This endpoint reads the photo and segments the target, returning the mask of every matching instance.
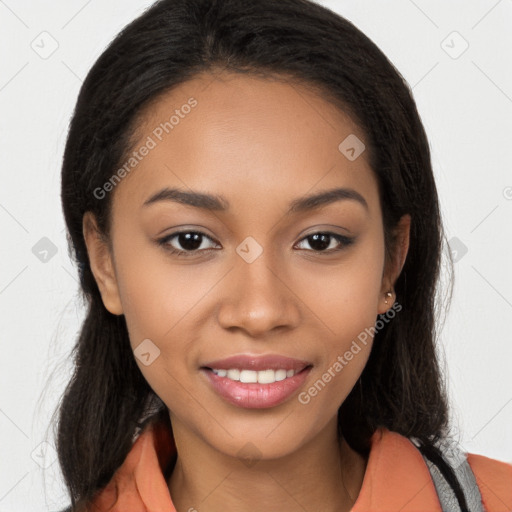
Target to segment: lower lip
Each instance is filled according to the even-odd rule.
[[[274,407],[280,404],[286,400],[303,384],[310,372],[311,367],[308,367],[291,377],[287,378],[283,380],[268,384],[252,383],[244,383],[216,375],[213,371],[205,368],[201,368],[201,372],[205,374],[213,388],[218,394],[232,404],[242,408],[257,409]]]

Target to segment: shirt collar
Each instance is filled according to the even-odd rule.
[[[442,512],[429,471],[418,449],[404,436],[382,427],[375,431],[371,439],[371,447],[362,486],[351,512],[382,511],[399,510],[403,512],[426,510],[433,512]],[[141,512],[177,512],[172,502],[164,472],[176,455],[175,443],[167,425],[161,421],[149,424],[137,438],[125,460],[106,487],[99,492],[94,501],[92,509],[96,512],[123,512],[130,510]]]

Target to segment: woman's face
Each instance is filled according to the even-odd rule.
[[[335,424],[337,411],[359,377],[367,361],[372,343],[372,330],[378,314],[387,311],[395,300],[383,303],[396,275],[385,272],[383,226],[376,179],[368,164],[364,133],[345,115],[318,96],[299,85],[227,73],[217,76],[205,74],[176,88],[151,106],[140,127],[139,139],[116,185],[102,188],[113,195],[111,253],[103,251],[86,218],[84,229],[92,267],[108,311],[125,316],[135,359],[148,383],[169,408],[174,427],[179,425],[215,449],[234,457],[250,440],[264,459],[291,453]],[[276,371],[255,373],[252,359],[269,355],[279,358],[262,366]],[[278,357],[292,358],[298,375],[281,380],[290,362]],[[303,199],[336,189],[337,193],[315,202]],[[247,356],[246,360],[209,364],[238,354]],[[190,200],[173,200],[172,188]],[[211,366],[236,371],[212,373]],[[213,197],[200,200],[193,193]],[[171,251],[188,251],[185,256]]]

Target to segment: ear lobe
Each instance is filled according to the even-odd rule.
[[[121,315],[123,311],[119,293],[118,285],[113,262],[112,254],[108,243],[104,236],[97,227],[96,219],[93,213],[88,211],[83,215],[83,234],[88,254],[91,269],[100,292],[105,308],[111,313],[117,315]]]

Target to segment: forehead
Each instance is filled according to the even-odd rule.
[[[130,201],[131,207],[143,204],[148,197],[164,187],[199,190],[228,197],[234,209],[244,203],[283,205],[295,198],[320,189],[342,186],[355,188],[371,203],[376,202],[377,186],[375,177],[368,163],[368,152],[364,151],[353,161],[340,150],[340,142],[354,138],[364,144],[367,138],[359,126],[346,114],[309,88],[284,79],[266,79],[249,75],[223,72],[215,75],[204,73],[164,94],[146,108],[138,128],[138,139],[132,150],[138,152],[137,163],[125,166],[129,171],[115,190],[116,202]]]

